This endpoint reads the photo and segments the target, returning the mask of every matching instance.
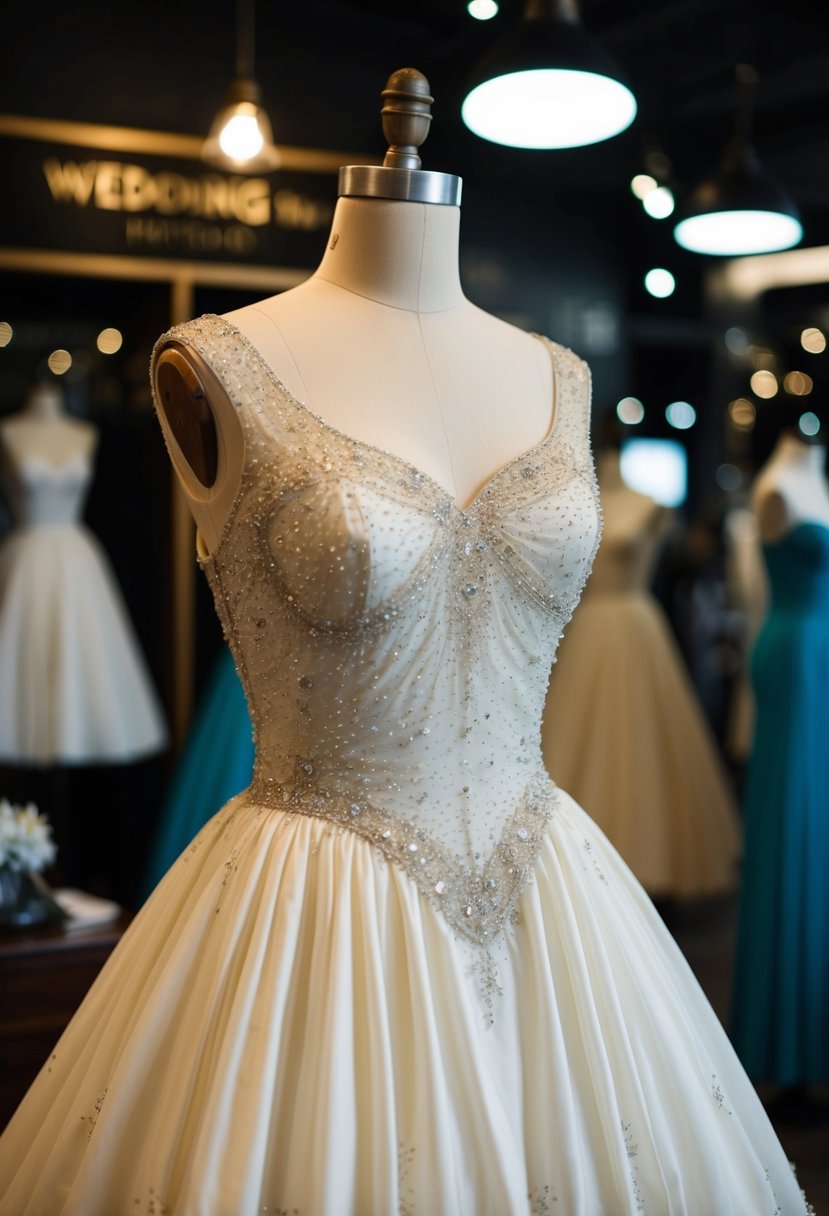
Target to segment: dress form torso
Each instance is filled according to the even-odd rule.
[[[829,527],[829,491],[825,476],[826,449],[822,446],[803,443],[792,435],[785,432],[780,438],[769,460],[759,473],[752,490],[752,500],[761,539],[764,543],[774,543],[800,523],[811,522]]]
[[[538,341],[476,308],[462,295],[457,268],[458,208],[382,199],[340,198],[327,250],[318,271],[300,287],[229,315],[229,319],[255,347],[291,393],[342,433],[402,456],[437,482],[463,506],[498,467],[536,444],[550,429],[553,411],[552,368],[548,350]],[[156,361],[155,375],[164,426],[172,456],[206,548],[214,549],[235,494],[243,461],[241,430],[227,395],[195,352],[171,342]],[[165,385],[177,392],[188,374],[210,406],[218,442],[214,480],[197,476],[198,446],[179,443]]]

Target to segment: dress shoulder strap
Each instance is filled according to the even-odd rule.
[[[555,397],[556,413],[553,425],[556,431],[557,445],[566,447],[577,466],[592,464],[590,437],[592,397],[592,383],[590,371],[587,363],[567,347],[548,339],[544,339],[550,348],[555,370]]]

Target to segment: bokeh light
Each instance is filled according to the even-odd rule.
[[[676,429],[686,430],[692,427],[696,420],[696,411],[690,403],[683,401],[676,401],[667,406],[665,413],[668,423]]]
[[[643,421],[645,413],[643,403],[637,398],[629,396],[620,400],[616,407],[617,416],[621,422],[627,425],[637,425]]]
[[[750,381],[752,391],[759,397],[763,399],[769,399],[777,395],[779,387],[777,379],[773,372],[766,370],[758,370],[752,374]]]

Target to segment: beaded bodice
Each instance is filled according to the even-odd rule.
[[[587,368],[572,352],[548,342],[554,373],[553,422],[545,439],[498,470],[463,510],[439,484],[400,457],[348,437],[323,421],[289,393],[240,330],[219,317],[205,316],[167,334],[195,349],[214,370],[237,409],[245,438],[245,463],[240,487],[218,546],[202,562],[249,700],[256,741],[256,766],[249,797],[259,805],[315,815],[367,838],[393,863],[403,866],[457,932],[477,943],[488,943],[508,919],[532,868],[557,797],[540,755],[540,718],[558,639],[578,600],[599,540],[599,507],[588,443],[590,394]]]

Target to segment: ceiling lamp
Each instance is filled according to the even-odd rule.
[[[637,111],[636,99],[615,62],[581,25],[576,0],[527,0],[521,24],[480,63],[462,107],[462,118],[469,129],[480,137],[506,146],[537,149],[578,147],[605,140],[623,131],[632,123]]]
[[[254,33],[255,25],[254,0],[237,0],[236,61],[236,75],[228,91],[225,103],[216,116],[202,150],[203,159],[216,167],[237,172],[256,173],[274,170],[280,161],[274,144],[270,121],[262,106],[262,92],[254,77]]]
[[[792,247],[801,240],[803,232],[797,209],[789,195],[761,166],[750,139],[757,74],[753,68],[741,64],[737,69],[738,93],[735,134],[724,150],[719,175],[703,182],[694,190],[674,230],[675,240],[684,248],[697,253],[726,256],[774,252]]]

